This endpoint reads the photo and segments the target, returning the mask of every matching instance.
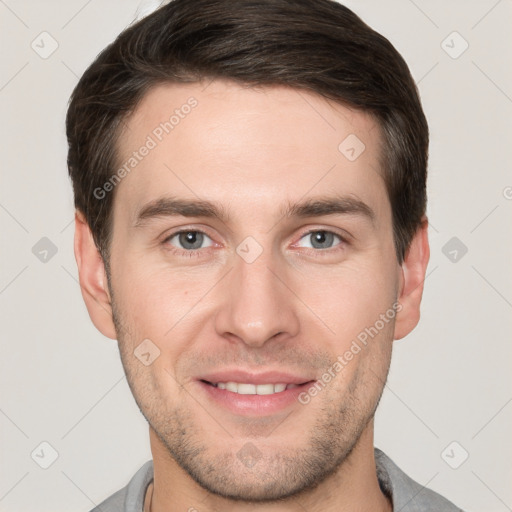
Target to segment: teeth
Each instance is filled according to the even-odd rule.
[[[237,383],[233,382],[230,382],[226,383],[226,390],[233,392],[238,392],[238,387]]]
[[[236,392],[239,394],[244,394],[248,395],[249,394],[253,394],[251,395],[257,394],[257,389],[256,385],[250,384],[238,383],[240,384],[232,383],[238,388]]]
[[[271,384],[261,384],[257,385],[245,383],[227,382],[226,383],[221,382],[214,384],[218,388],[230,391],[235,393],[247,395],[269,395],[282,392],[286,389],[296,388],[297,384],[289,384],[287,385],[283,383]]]

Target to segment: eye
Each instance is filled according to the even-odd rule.
[[[323,250],[327,249],[331,249],[333,243],[337,238],[340,242],[344,242],[344,239],[339,235],[333,232],[325,230],[312,230],[305,234],[300,240],[304,240],[309,241],[310,245],[301,245],[299,241],[298,245],[303,247]]]
[[[193,251],[211,246],[212,242],[209,236],[200,231],[194,230],[182,230],[172,234],[164,240],[164,243],[169,243],[179,249],[187,251]],[[202,245],[205,243],[206,241],[206,245]]]

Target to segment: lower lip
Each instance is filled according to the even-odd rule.
[[[298,396],[312,385],[314,381],[308,382],[291,389],[287,389],[281,392],[268,395],[245,395],[232,392],[225,389],[221,389],[203,381],[197,381],[209,398],[237,415],[263,416],[279,412],[296,403],[300,403],[298,400]]]

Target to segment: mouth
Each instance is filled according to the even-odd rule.
[[[271,395],[283,392],[290,389],[294,389],[298,387],[313,381],[307,381],[300,384],[288,383],[274,383],[254,384],[242,382],[235,382],[231,381],[225,382],[210,382],[202,379],[204,383],[222,390],[226,390],[230,392],[242,395]]]
[[[298,396],[315,382],[315,379],[276,372],[268,372],[258,376],[236,371],[227,373],[208,376],[195,380],[207,399],[213,406],[221,408],[237,415],[257,417],[271,415],[292,407],[300,405]]]

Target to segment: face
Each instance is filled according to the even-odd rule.
[[[165,453],[206,490],[221,496],[253,502],[286,497],[314,487],[340,467],[371,423],[389,368],[402,276],[393,245],[391,210],[379,164],[381,136],[377,123],[367,114],[330,103],[316,95],[283,87],[249,89],[227,82],[215,81],[210,84],[164,85],[151,90],[128,119],[119,143],[120,161],[127,171],[111,193],[115,193],[109,282],[115,326],[122,359],[134,397]]]

